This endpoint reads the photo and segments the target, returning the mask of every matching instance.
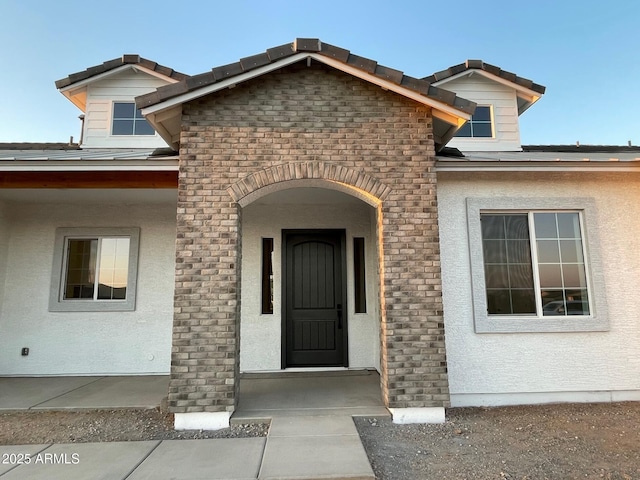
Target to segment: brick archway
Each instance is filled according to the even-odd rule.
[[[307,162],[280,164],[250,174],[231,185],[227,191],[234,201],[243,207],[263,196],[279,190],[307,186],[316,186],[340,191],[359,198],[374,207],[378,207],[390,192],[391,188],[371,175],[349,168],[327,162]]]

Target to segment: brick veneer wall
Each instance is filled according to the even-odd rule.
[[[237,400],[239,357],[240,258],[241,214],[237,196],[262,187],[254,179],[277,182],[293,178],[323,178],[323,172],[343,169],[345,183],[357,184],[359,173],[380,183],[358,187],[385,193],[378,209],[381,251],[381,353],[383,394],[389,407],[447,406],[448,392],[442,307],[431,109],[326,66],[297,64],[184,105],[182,124],[177,224],[175,312],[169,405],[174,413],[232,411]],[[272,172],[290,172],[281,178]]]

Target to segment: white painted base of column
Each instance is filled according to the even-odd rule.
[[[421,407],[419,408],[389,408],[388,410],[391,412],[393,423],[398,424],[413,424],[415,423],[424,424],[445,423],[445,407]]]
[[[194,412],[192,413],[176,413],[174,416],[174,428],[177,430],[216,430],[229,427],[231,412]]]

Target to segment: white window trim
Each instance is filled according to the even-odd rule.
[[[114,134],[113,129],[115,117],[115,103],[133,104],[136,109],[136,106],[135,102],[130,99],[126,99],[120,100],[114,99],[111,103],[110,115],[109,126],[109,136],[117,138],[150,138],[158,136],[158,132],[154,129],[154,133],[147,135],[125,134]]]
[[[49,311],[56,312],[100,312],[123,311],[134,311],[136,303],[137,275],[140,229],[135,227],[125,228],[103,228],[57,228],[56,232],[50,290]],[[117,236],[130,238],[127,289],[127,299],[121,300],[76,299],[64,301],[63,296],[65,276],[66,249],[67,239],[105,237],[117,237]]]
[[[467,215],[475,331],[479,333],[569,332],[608,331],[609,327],[606,296],[600,252],[595,199],[591,198],[514,198],[492,197],[490,198],[467,198]],[[552,316],[488,315],[480,217],[480,213],[514,213],[546,210],[555,212],[566,211],[577,211],[581,213],[583,231],[582,236],[588,282],[590,309],[590,315],[580,316]]]
[[[481,107],[485,107],[489,108],[490,116],[490,122],[492,134],[491,136],[468,136],[470,137],[462,136],[458,137],[457,135],[452,138],[459,142],[460,140],[469,142],[474,141],[487,141],[496,140],[497,138],[496,126],[494,112],[494,106],[491,104],[478,104],[475,108]],[[471,123],[473,119],[472,117],[468,122]],[[487,123],[485,122],[479,122],[482,123]]]

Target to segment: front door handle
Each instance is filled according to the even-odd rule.
[[[338,325],[338,329],[342,329],[342,304],[337,304],[337,311]]]

